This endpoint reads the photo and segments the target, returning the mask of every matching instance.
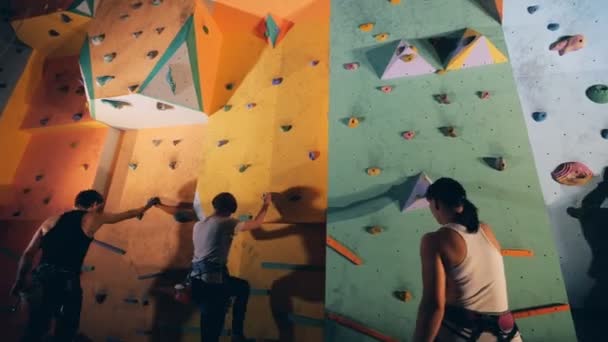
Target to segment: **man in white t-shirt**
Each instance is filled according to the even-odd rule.
[[[264,194],[262,208],[253,220],[242,222],[232,217],[237,208],[237,201],[231,193],[220,193],[211,201],[215,212],[208,217],[204,217],[197,192],[192,210],[160,204],[156,205],[163,210],[174,215],[175,219],[180,222],[189,222],[197,219],[193,229],[194,252],[191,275],[193,300],[200,306],[201,314],[201,338],[203,342],[218,342],[223,329],[226,311],[229,299],[234,296],[232,331],[232,342],[251,341],[244,336],[244,321],[250,290],[249,284],[246,280],[230,276],[226,267],[230,248],[235,233],[259,228],[263,222],[271,201],[271,194]]]

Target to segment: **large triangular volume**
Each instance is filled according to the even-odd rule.
[[[402,208],[403,213],[409,211],[428,207],[428,202],[425,197],[428,188],[432,183],[431,179],[423,172],[416,177],[415,182],[411,186],[409,190],[409,195]]]
[[[88,35],[87,38],[84,42],[79,58],[79,63],[81,74],[83,77],[83,84],[87,98],[87,103],[89,107],[89,111],[92,117],[95,118],[95,106],[93,100],[95,96],[94,91],[93,78],[91,56]]]
[[[456,70],[464,68],[478,67],[479,66],[504,63],[508,61],[505,55],[500,52],[492,42],[486,37],[473,30],[468,29],[463,37],[463,42],[467,43],[464,48],[454,55],[447,63],[446,70]]]
[[[77,0],[70,6],[69,11],[86,16],[91,17],[94,15],[95,0]]]
[[[434,73],[437,69],[425,57],[428,55],[423,47],[423,41],[413,41],[409,42],[402,39],[397,45],[381,77],[382,80],[392,79],[402,77],[408,77]]]
[[[138,92],[149,97],[173,104],[193,109],[202,111],[203,106],[198,71],[199,70],[196,55],[196,46],[194,32],[193,18],[191,16],[169,46],[166,51],[152,71],[139,88]]]
[[[273,48],[285,37],[286,33],[290,30],[293,25],[293,23],[287,20],[268,14],[260,23],[256,29],[257,35],[266,40]]]
[[[500,23],[502,23],[503,19],[503,0],[478,0],[480,4],[488,13],[491,16]]]

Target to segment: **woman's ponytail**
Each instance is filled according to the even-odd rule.
[[[456,222],[461,225],[466,227],[468,233],[475,233],[478,231],[480,223],[479,221],[478,214],[476,206],[465,197],[462,200],[462,205],[463,209],[461,213],[456,214],[455,218]]]

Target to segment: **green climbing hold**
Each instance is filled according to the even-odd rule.
[[[280,33],[280,30],[278,26],[273,17],[269,14],[266,18],[266,28],[265,35],[268,39],[271,44],[272,47],[275,47],[278,37]]]
[[[175,95],[176,93],[176,84],[173,78],[172,73],[172,69],[173,68],[169,67],[166,76],[166,80],[169,85],[170,88],[172,93]]]
[[[599,84],[598,85],[594,85],[590,87],[586,90],[586,94],[589,99],[593,102],[600,104],[604,104],[608,103],[608,85]]]
[[[239,168],[239,172],[242,173],[243,173],[252,165],[248,164],[242,164]]]
[[[283,132],[287,132],[291,130],[292,129],[292,125],[283,125],[282,124],[281,129]]]
[[[96,78],[96,81],[97,83],[100,87],[105,85],[116,77],[108,75],[106,75],[104,76],[100,76]]]
[[[232,106],[233,105],[225,105],[223,108],[225,112],[227,112],[231,110]]]
[[[126,106],[130,106],[131,104],[127,102],[123,101],[113,100],[103,99],[102,98],[101,103],[109,105],[116,109],[121,109]]]

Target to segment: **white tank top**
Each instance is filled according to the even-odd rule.
[[[447,276],[452,279],[456,294],[455,301],[449,304],[462,307],[466,309],[484,313],[501,313],[508,310],[508,298],[503,259],[502,255],[486,236],[482,228],[476,233],[469,233],[463,225],[451,223],[444,226],[460,234],[464,240],[467,250],[466,257],[459,265],[446,269]]]

